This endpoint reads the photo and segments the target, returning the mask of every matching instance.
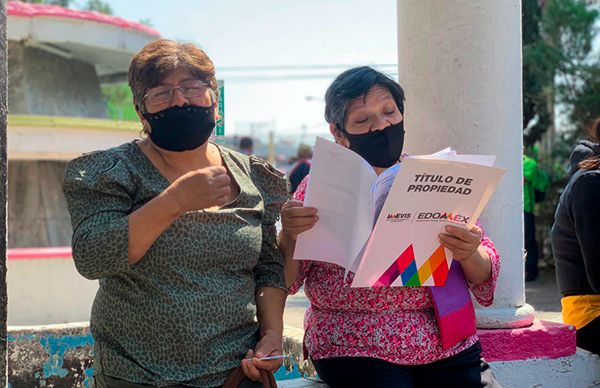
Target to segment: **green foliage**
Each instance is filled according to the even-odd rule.
[[[581,135],[583,131],[600,112],[600,105],[597,101],[600,97],[600,91],[597,78],[600,71],[600,62],[592,51],[593,40],[596,34],[594,27],[595,22],[598,18],[598,11],[590,7],[584,1],[561,1],[555,0],[549,2],[545,14],[545,28],[550,46],[551,57],[556,61],[557,72],[556,83],[557,98],[558,102],[565,106],[573,129],[577,135]]]
[[[137,121],[138,117],[133,104],[133,97],[130,89],[127,83],[120,83],[116,84],[112,84],[102,85],[101,90],[107,105],[107,114],[111,119],[129,121]]]
[[[151,19],[149,18],[142,18],[144,19],[140,19],[139,22],[140,23],[150,27],[154,27],[154,25]]]
[[[112,15],[113,13],[112,9],[109,4],[105,2],[102,0],[88,0],[86,4],[84,5],[83,9],[89,11],[93,11],[109,15]]]
[[[546,0],[542,9],[538,0],[522,0],[523,16],[523,99],[524,121],[524,143],[529,146],[535,143],[550,128],[554,128],[554,104],[559,103],[568,116],[571,129],[576,135],[580,135],[592,118],[600,112],[598,101],[600,91],[597,80],[600,69],[600,62],[592,50],[592,44],[597,32],[594,28],[594,24],[598,18],[598,13],[592,2],[580,0]]]
[[[85,4],[81,9],[89,11],[94,11],[112,16],[113,12],[109,4],[102,0],[88,0]],[[73,8],[72,6],[75,2],[72,0],[20,0],[27,3],[47,4],[50,5],[56,5],[61,6],[67,8]]]
[[[563,92],[563,101],[571,107],[569,115],[571,123],[577,128],[576,136],[581,136],[583,131],[588,132],[593,121],[600,116],[600,66],[596,65],[582,65],[579,70],[578,74],[579,78],[571,85],[561,85],[559,90],[570,89]]]
[[[551,96],[551,87],[554,69],[550,61],[546,60],[547,53],[540,32],[542,13],[537,0],[522,0],[522,7],[523,74],[523,108],[524,140],[525,145],[532,146],[550,124],[551,118],[549,110],[548,101]]]
[[[56,5],[64,7],[70,7],[72,0],[45,0],[44,3],[52,5]]]
[[[523,20],[522,24],[523,42],[523,106],[524,144],[529,148],[538,142],[547,131],[555,131],[555,103],[567,121],[554,134],[555,138],[550,149],[539,155],[538,165],[550,175],[550,183],[545,200],[536,207],[536,218],[538,241],[542,258],[552,265],[552,258],[549,233],[554,220],[554,212],[560,196],[568,178],[566,174],[569,156],[577,140],[581,138],[586,128],[594,118],[600,116],[600,58],[593,51],[593,42],[598,32],[594,27],[599,18],[598,1],[570,0],[522,0]]]
[[[22,0],[23,2],[28,3],[46,4],[51,5],[56,5],[69,8],[73,0]]]

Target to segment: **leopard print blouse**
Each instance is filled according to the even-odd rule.
[[[215,212],[199,211],[187,212],[162,233],[142,259],[135,265],[128,265],[128,215],[165,190],[170,184],[143,153],[134,141],[108,150],[91,153],[71,161],[66,168],[63,187],[73,225],[73,258],[78,271],[87,279],[98,279],[100,286],[91,311],[91,329],[95,342],[95,372],[132,382],[161,386],[180,383],[196,387],[209,387],[221,385],[230,371],[238,365],[246,351],[256,345],[258,332],[255,293],[261,287],[285,288],[282,257],[276,245],[275,225],[282,205],[288,198],[287,182],[283,175],[263,160],[220,147],[223,161],[241,190],[236,199]]]

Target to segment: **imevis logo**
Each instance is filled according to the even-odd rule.
[[[388,222],[401,222],[410,220],[411,216],[411,213],[389,213],[386,218],[387,223]]]
[[[461,223],[468,224],[470,220],[470,217],[466,217],[459,214],[455,214],[447,212],[422,212],[417,215],[416,221],[436,221],[440,220],[447,221],[452,221],[457,223]]]

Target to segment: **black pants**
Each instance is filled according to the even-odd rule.
[[[478,343],[454,356],[428,364],[413,366],[398,365],[374,358],[362,357],[349,357],[329,358],[312,361],[320,377],[332,388],[368,388],[441,387],[469,388],[474,387],[500,387],[489,366],[481,357],[481,345]]]
[[[148,388],[153,387],[150,385],[135,383],[111,377],[103,374],[94,375],[95,385],[96,388]],[[240,384],[238,388],[261,388],[263,383],[259,382],[255,382],[245,378]],[[190,386],[182,385],[172,385],[162,388],[190,388]]]
[[[577,346],[581,348],[596,354],[600,356],[600,317],[598,317],[580,329],[577,330],[576,334],[576,338]]]
[[[524,212],[524,242],[526,253],[526,261],[525,266],[526,280],[535,280],[538,275],[538,246],[536,238],[535,218],[533,213],[528,212]]]

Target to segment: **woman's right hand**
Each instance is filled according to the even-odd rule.
[[[295,241],[298,235],[312,228],[318,220],[317,209],[313,207],[304,207],[302,201],[290,200],[284,204],[281,211],[282,225],[282,231],[286,237]]]
[[[170,185],[167,192],[173,199],[178,209],[180,214],[190,211],[205,209],[216,206],[221,206],[225,204],[230,194],[230,179],[224,166],[212,166],[192,171],[181,176]]]

